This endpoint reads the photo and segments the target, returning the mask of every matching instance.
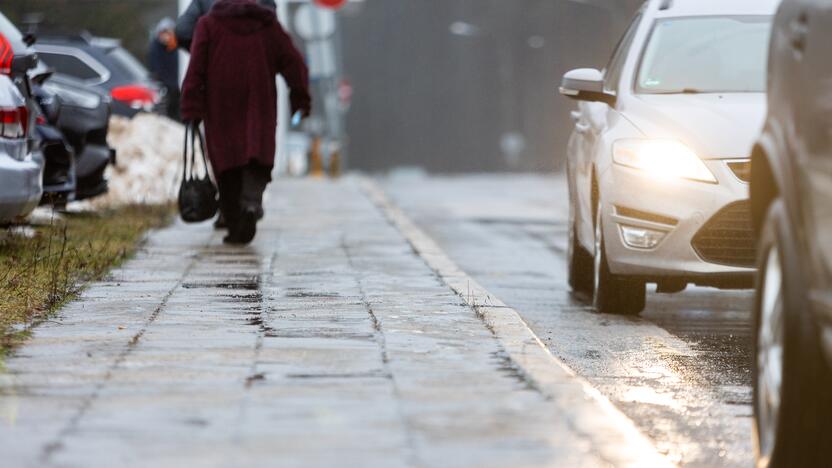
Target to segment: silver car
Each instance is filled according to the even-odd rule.
[[[32,156],[27,141],[29,122],[29,115],[25,100],[9,77],[0,74],[0,225],[8,224],[26,216],[38,205],[42,194],[42,164]]]
[[[576,125],[568,146],[568,174],[571,207],[570,282],[574,289],[593,293],[595,307],[603,313],[638,314],[645,306],[646,283],[657,283],[659,292],[679,292],[690,283],[726,288],[751,287],[755,255],[748,203],[749,160],[753,143],[765,116],[766,53],[777,0],[650,0],[642,7],[621,40],[605,70],[580,69],[565,74],[560,93],[580,102],[572,117]]]

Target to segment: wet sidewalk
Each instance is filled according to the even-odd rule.
[[[140,254],[64,309],[55,320],[41,325],[0,376],[0,450],[3,466],[172,466],[513,466],[624,466],[658,462],[649,445],[607,404],[542,349],[529,330],[498,302],[481,309],[462,290],[467,277],[426,246],[424,239],[362,179],[348,178],[340,181],[279,180],[268,193],[267,213],[254,243],[246,248],[226,247],[209,225],[189,226],[179,224],[152,234]]]

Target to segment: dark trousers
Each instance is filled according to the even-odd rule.
[[[218,178],[218,185],[220,200],[220,208],[229,228],[233,229],[244,210],[250,209],[262,212],[262,196],[271,178],[271,168],[262,166],[255,163],[243,167],[231,169],[221,174]]]

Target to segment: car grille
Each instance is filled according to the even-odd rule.
[[[756,260],[756,250],[751,221],[750,204],[747,200],[728,205],[711,218],[699,231],[693,238],[692,245],[695,250],[704,261],[730,266],[743,267],[754,267]]]
[[[737,177],[742,181],[747,183],[750,181],[751,171],[751,164],[750,160],[746,161],[733,161],[727,163],[729,167]]]

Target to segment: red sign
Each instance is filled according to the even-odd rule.
[[[345,4],[347,0],[315,0],[315,3],[320,6],[325,8],[336,9],[340,8]]]

